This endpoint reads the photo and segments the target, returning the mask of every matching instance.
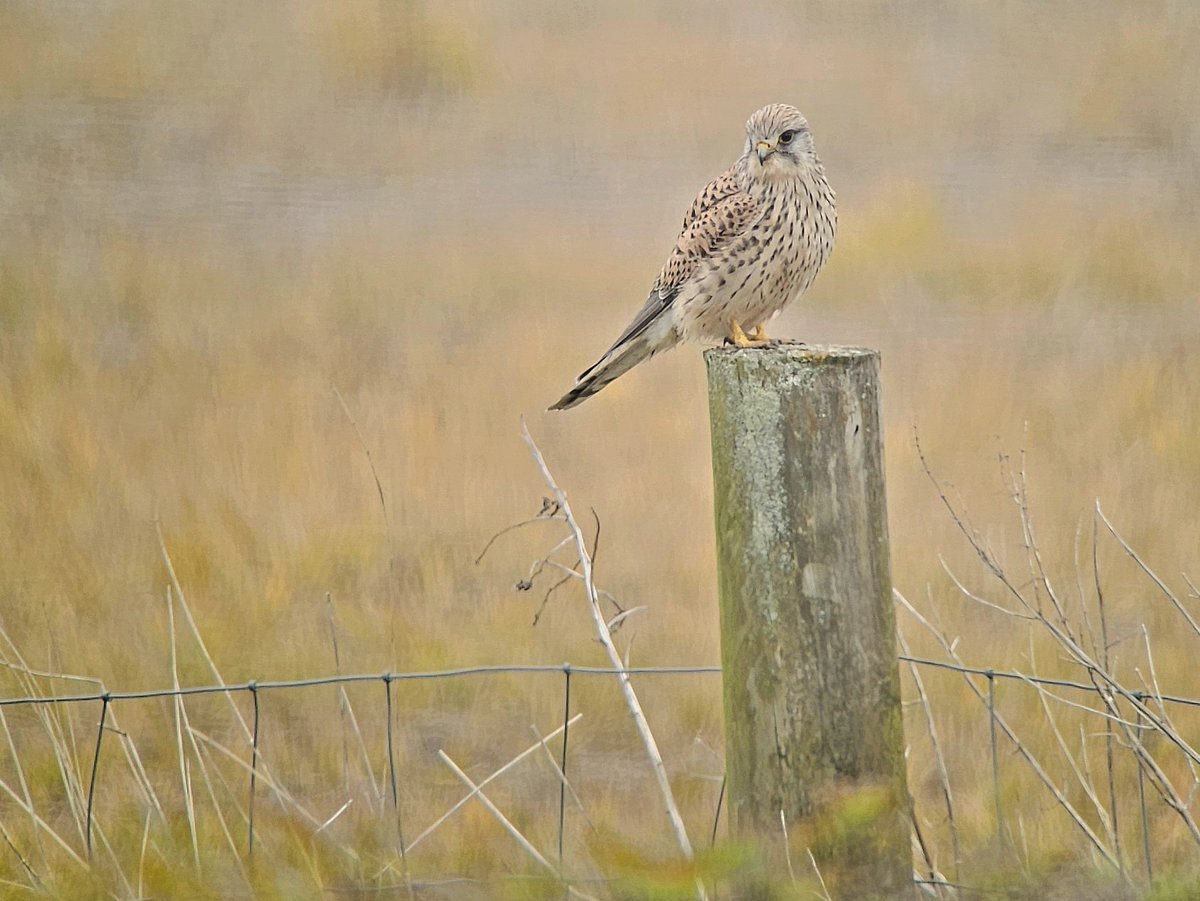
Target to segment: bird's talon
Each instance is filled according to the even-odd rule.
[[[740,348],[751,348],[768,346],[769,342],[766,338],[761,325],[756,327],[748,337],[738,322],[734,320],[731,324],[730,336],[725,340]]]
[[[736,320],[731,322],[731,326],[729,340],[738,347],[743,348],[748,347],[750,343],[748,338],[738,322]]]

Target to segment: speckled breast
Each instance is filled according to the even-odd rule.
[[[684,298],[680,326],[685,338],[706,341],[720,341],[729,336],[733,320],[748,332],[769,319],[806,291],[832,251],[836,230],[836,214],[833,195],[822,174],[769,186],[763,200],[764,212],[752,227],[706,264],[706,269],[695,278],[690,296]]]

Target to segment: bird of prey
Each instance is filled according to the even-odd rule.
[[[575,386],[549,409],[562,411],[580,403],[644,360],[683,341],[730,342],[742,348],[768,344],[763,324],[807,290],[833,249],[837,223],[835,197],[815,151],[808,122],[794,106],[773,103],[755,112],[746,123],[746,143],[740,159],[702,190],[684,216],[681,232],[642,309],[602,358],[579,376]]]

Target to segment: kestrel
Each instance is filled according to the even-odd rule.
[[[835,197],[816,153],[808,122],[794,106],[774,103],[755,112],[746,123],[746,147],[736,163],[702,190],[684,217],[681,233],[641,310],[603,357],[580,375],[574,387],[549,409],[556,410],[571,408],[597,392],[642,361],[681,342],[694,340],[715,343],[727,340],[742,348],[768,344],[762,325],[808,289],[833,249],[837,222]]]

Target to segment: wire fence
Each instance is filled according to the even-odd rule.
[[[255,797],[259,775],[260,725],[259,695],[265,692],[379,682],[384,688],[389,799],[399,818],[399,778],[397,769],[392,686],[397,683],[454,679],[505,674],[562,674],[563,723],[550,737],[561,735],[561,751],[557,762],[561,777],[558,804],[558,847],[561,860],[568,783],[566,777],[569,766],[569,730],[573,721],[571,702],[572,679],[626,675],[647,677],[720,674],[720,666],[675,666],[614,668],[560,664],[500,664],[411,672],[337,675],[287,680],[267,680],[126,691],[99,691],[68,695],[32,695],[0,698],[0,708],[100,703],[100,708],[87,791],[84,835],[87,854],[91,857],[93,841],[93,809],[96,796],[102,749],[111,707],[116,702],[223,694],[248,694],[252,701],[252,721],[248,729],[251,746],[249,771],[247,853],[253,857],[255,842]],[[985,700],[991,727],[991,764],[998,836],[1001,829],[1000,761],[996,731],[996,681],[1018,682],[1026,685],[1097,694],[1105,689],[1095,684],[1041,676],[900,654],[897,661],[916,667],[939,669],[987,680]],[[1200,699],[1142,691],[1130,691],[1129,697],[1138,700],[1200,708]],[[1147,872],[1152,876],[1148,819],[1144,791],[1139,791]],[[934,878],[917,878],[916,883],[931,886],[956,884]],[[723,783],[713,824],[714,842],[724,796]],[[497,774],[475,787],[467,798],[482,794],[481,787]]]

